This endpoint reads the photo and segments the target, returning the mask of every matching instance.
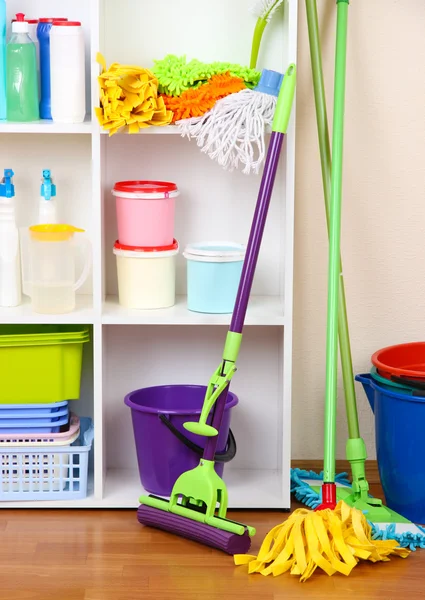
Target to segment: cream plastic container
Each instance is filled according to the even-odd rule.
[[[113,251],[116,257],[119,294],[119,304],[126,308],[144,310],[167,308],[175,305],[175,288],[176,256],[179,250],[178,244],[175,239],[171,245],[159,247],[141,247],[127,246],[116,242]]]

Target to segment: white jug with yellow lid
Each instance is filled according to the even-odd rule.
[[[75,237],[76,232],[77,234],[85,231],[70,225],[60,224],[42,224],[30,226],[30,250],[29,254],[30,266],[30,279],[28,287],[34,312],[45,314],[61,314],[70,312],[75,309],[76,302],[75,293],[85,282],[90,272],[92,261],[92,254],[90,241],[82,236]],[[77,252],[82,251],[84,255],[83,271],[77,280],[75,275]]]

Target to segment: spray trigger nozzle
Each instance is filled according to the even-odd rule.
[[[4,169],[4,176],[1,181],[0,186],[0,197],[10,198],[15,196],[15,190],[13,182],[12,184],[12,179],[14,175],[13,169]]]
[[[50,200],[51,198],[56,196],[56,185],[52,183],[51,171],[47,169],[42,172],[43,177],[41,187],[41,196],[46,200]]]

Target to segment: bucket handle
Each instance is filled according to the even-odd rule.
[[[159,419],[169,430],[178,439],[188,448],[194,452],[200,457],[203,455],[204,449],[190,440],[176,428],[164,414],[160,414]],[[230,462],[235,457],[237,449],[236,442],[233,432],[230,429],[225,451],[220,453],[216,453],[214,458],[215,462],[224,463]]]
[[[409,387],[414,388],[414,390],[421,390],[421,392],[414,391],[412,395],[416,396],[425,397],[425,382],[421,382],[417,380],[413,380],[403,376],[399,377],[395,375],[391,375],[391,380],[398,383],[405,385]]]

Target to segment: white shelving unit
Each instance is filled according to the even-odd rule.
[[[139,135],[107,136],[91,118],[91,108],[98,103],[96,52],[102,51],[107,61],[153,66],[153,60],[170,53],[208,61],[219,60],[247,64],[255,21],[245,0],[199,0],[163,0],[151,11],[137,0],[64,0],[59,11],[56,0],[8,0],[9,18],[16,12],[25,12],[28,18],[53,14],[79,20],[84,24],[87,49],[87,118],[84,124],[64,126],[42,121],[31,124],[0,123],[0,168],[14,168],[18,225],[26,228],[36,217],[41,169],[51,168],[58,188],[57,200],[62,220],[85,229],[93,244],[94,254],[92,274],[78,298],[77,309],[68,315],[46,317],[32,313],[28,299],[17,309],[0,309],[0,323],[87,323],[92,325],[92,341],[84,351],[82,399],[72,405],[75,412],[94,418],[95,433],[89,495],[84,501],[64,502],[1,503],[1,507],[137,507],[139,496],[144,492],[139,479],[130,412],[122,400],[129,391],[145,386],[178,383],[206,384],[220,359],[230,316],[190,313],[186,306],[186,265],[182,254],[178,255],[176,304],[172,309],[153,311],[129,311],[118,305],[116,267],[112,247],[117,235],[114,199],[110,192],[116,181],[128,179],[164,179],[176,182],[181,192],[176,205],[176,237],[182,249],[187,243],[212,239],[232,239],[246,244],[261,177],[225,172],[189,141],[180,137],[173,126],[146,129]],[[245,327],[238,372],[231,384],[240,401],[233,414],[232,425],[238,444],[237,457],[226,466],[224,477],[228,485],[230,508],[289,508],[290,500],[289,484],[291,416],[292,320],[295,142],[295,112],[294,108],[280,164]],[[275,19],[266,31],[258,67],[284,71],[290,62],[296,62],[297,0],[286,0],[282,17]]]

